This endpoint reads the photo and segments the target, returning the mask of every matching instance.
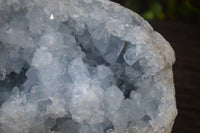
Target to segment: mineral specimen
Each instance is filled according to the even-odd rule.
[[[148,24],[145,20],[135,13],[117,4],[104,0],[0,0],[0,132],[3,133],[167,133],[171,132],[172,125],[177,114],[175,99],[175,94],[173,80],[172,66],[175,60],[174,52],[167,41]]]

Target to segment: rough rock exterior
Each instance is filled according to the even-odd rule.
[[[175,99],[175,94],[173,80],[172,66],[175,60],[174,52],[170,45],[159,33],[155,32],[152,28],[145,20],[135,13],[117,4],[104,0],[0,0],[0,133],[167,133],[171,132],[172,125],[177,114]]]

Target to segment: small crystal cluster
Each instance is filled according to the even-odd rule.
[[[173,80],[172,66],[175,60],[173,51],[169,44],[159,33],[155,32],[149,24],[137,14],[117,4],[103,0],[0,0],[0,133],[169,133],[177,113]]]

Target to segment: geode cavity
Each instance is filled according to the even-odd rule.
[[[177,114],[175,99],[175,94],[173,80],[172,66],[175,60],[174,52],[168,42],[148,24],[145,20],[135,13],[117,4],[103,0],[0,0],[0,132],[7,133],[167,133],[171,132],[172,125]]]

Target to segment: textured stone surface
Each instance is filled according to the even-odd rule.
[[[158,33],[154,31],[148,23],[135,13],[117,4],[108,1],[100,0],[10,0],[0,0],[0,105],[0,132],[7,133],[147,133],[169,133],[177,113],[175,99],[175,94],[173,80],[172,66],[175,60],[174,56],[174,52],[167,41]]]

